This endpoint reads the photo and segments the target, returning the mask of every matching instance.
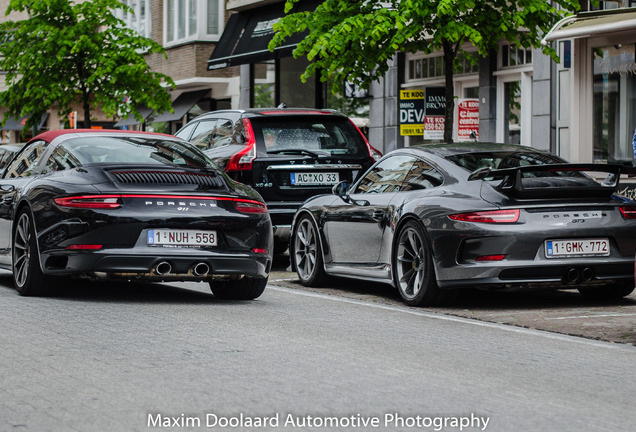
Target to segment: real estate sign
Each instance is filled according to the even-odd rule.
[[[400,93],[399,111],[400,119],[400,135],[422,135],[424,126],[424,90],[418,89],[420,90],[401,90]]]
[[[459,99],[457,105],[457,141],[471,141],[479,138],[479,99]],[[470,136],[471,132],[476,133],[474,138]]]
[[[427,87],[425,97],[425,108],[424,131],[423,139],[436,140],[443,140],[444,136],[445,112],[445,108],[446,104],[445,99],[445,87]]]

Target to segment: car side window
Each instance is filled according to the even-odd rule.
[[[190,141],[193,144],[197,146],[202,149],[206,149],[211,147],[211,141],[212,133],[217,123],[217,119],[210,119],[208,120],[203,120],[198,123]]]
[[[428,162],[417,158],[414,162],[412,167],[405,179],[402,191],[416,190],[433,188],[442,185],[444,182],[444,178],[442,174]]]
[[[57,171],[61,171],[81,166],[81,164],[77,157],[68,151],[63,145],[59,145],[53,152],[49,157],[46,163],[46,166],[43,172],[46,173]]]
[[[200,122],[194,122],[187,125],[177,132],[175,135],[176,136],[184,140],[188,141],[192,132],[199,123]]]
[[[233,130],[233,121],[226,119],[218,119],[210,140],[211,148],[217,148],[225,146],[231,144],[232,140]]]
[[[381,161],[370,170],[359,182],[354,193],[376,193],[399,192],[403,188],[405,179],[411,170],[416,159],[410,156],[404,155],[390,156]]]
[[[23,177],[29,176],[33,174],[33,170],[39,161],[41,156],[49,143],[39,140],[32,143],[24,149],[18,155],[7,168],[5,175],[6,178]]]

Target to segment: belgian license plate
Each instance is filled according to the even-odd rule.
[[[147,242],[148,245],[170,246],[188,246],[192,247],[199,246],[217,246],[217,235],[216,231],[193,230],[173,229],[148,229]]]
[[[581,256],[609,256],[610,252],[609,239],[578,239],[576,240],[549,240],[545,241],[545,248],[547,258]]]
[[[291,181],[292,185],[334,185],[339,183],[339,173],[335,172],[327,172],[305,173],[291,173]]]

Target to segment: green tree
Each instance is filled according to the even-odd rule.
[[[499,41],[504,40],[523,48],[536,47],[556,59],[556,52],[550,47],[542,47],[540,43],[542,36],[557,19],[581,8],[578,0],[393,0],[325,0],[312,12],[294,12],[293,7],[300,0],[286,0],[285,15],[275,26],[275,35],[270,44],[270,49],[283,44],[285,39],[295,33],[308,31],[308,35],[299,44],[294,53],[295,57],[306,56],[310,63],[302,76],[302,80],[319,73],[322,81],[334,80],[333,92],[338,91],[338,83],[352,81],[367,89],[373,81],[383,77],[388,69],[388,61],[398,52],[442,52],[445,71],[446,103],[444,141],[452,141],[453,111],[454,107],[453,78],[468,50],[478,49],[479,55],[485,56],[497,49]]]
[[[5,82],[9,89],[0,93],[0,106],[6,108],[3,123],[10,117],[31,116],[24,127],[31,128],[50,107],[57,107],[59,115],[67,121],[74,105],[82,105],[84,127],[91,127],[91,110],[99,108],[110,117],[132,115],[140,121],[143,116],[136,110],[136,105],[144,105],[158,111],[172,110],[170,97],[162,83],[174,86],[172,79],[164,74],[151,71],[144,58],[144,54],[165,53],[160,45],[129,28],[113,14],[118,8],[132,13],[131,9],[116,0],[94,0],[79,2],[68,0],[10,0],[6,15],[15,12],[28,18],[20,20],[8,20],[0,24],[0,69],[6,72]]]

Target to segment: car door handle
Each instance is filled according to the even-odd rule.
[[[382,222],[385,218],[385,211],[383,210],[374,210],[372,215],[372,219],[378,222]]]

